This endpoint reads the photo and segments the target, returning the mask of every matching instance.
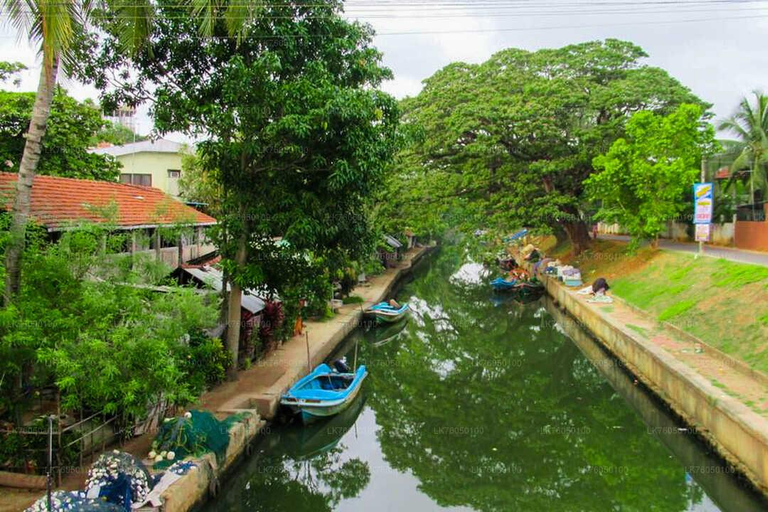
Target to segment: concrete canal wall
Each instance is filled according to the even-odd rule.
[[[577,294],[552,277],[542,277],[550,296],[574,318],[587,329],[640,380],[651,389],[700,434],[704,436],[726,460],[738,469],[764,493],[768,494],[768,420],[714,385],[691,367],[677,359],[663,348],[640,336],[625,324],[614,318],[596,304],[588,303],[584,296]]]
[[[371,279],[369,285],[355,289],[354,294],[360,296],[366,301],[362,304],[343,306],[333,320],[322,322],[306,322],[304,334],[294,337],[249,369],[240,373],[238,381],[224,384],[205,394],[195,408],[209,410],[221,416],[234,413],[246,414],[246,420],[233,426],[229,433],[230,441],[224,460],[219,463],[214,455],[210,454],[195,460],[196,466],[162,493],[163,512],[186,512],[198,506],[218,491],[219,481],[243,454],[249,453],[255,438],[270,419],[275,416],[281,396],[313,367],[327,358],[340,342],[359,325],[365,308],[388,298],[403,278],[411,274],[413,266],[435,247],[424,247],[410,250],[398,265]]]

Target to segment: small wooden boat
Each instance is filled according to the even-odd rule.
[[[367,375],[367,370],[365,366],[360,366],[355,373],[341,373],[332,369],[326,364],[321,364],[312,372],[297,382],[281,399],[280,403],[300,415],[302,422],[306,424],[318,419],[333,416],[345,410],[354,400],[358,394]]]
[[[408,304],[403,305],[399,308],[395,308],[385,301],[370,307],[365,310],[365,315],[371,318],[375,318],[377,323],[396,323],[405,317],[411,309]]]
[[[507,281],[506,279],[499,277],[491,282],[491,285],[495,291],[510,291],[514,290],[517,282],[517,280]]]

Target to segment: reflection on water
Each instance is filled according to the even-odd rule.
[[[381,330],[355,333],[339,351],[351,357],[358,344],[358,363],[366,364],[370,372],[360,399],[340,417],[305,428],[295,425],[272,427],[250,459],[226,482],[218,498],[206,510],[293,511],[342,510],[456,510],[585,511],[624,510],[680,512],[766,510],[765,502],[741,485],[727,468],[680,425],[617,364],[565,317],[544,300],[524,305],[491,294],[479,266],[466,264],[458,254],[446,249],[423,264],[397,297],[413,306],[411,320]]]

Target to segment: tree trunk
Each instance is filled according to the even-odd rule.
[[[576,255],[581,254],[582,252],[590,247],[592,241],[587,224],[584,221],[578,220],[576,221],[568,222],[564,222],[563,226],[571,242],[574,251]]]
[[[242,288],[234,279],[230,279],[231,283],[231,288],[227,308],[228,325],[227,326],[227,348],[230,353],[232,360],[232,364],[228,372],[228,380],[237,380],[239,348],[239,343],[241,327],[241,318]],[[244,228],[239,238],[235,261],[237,268],[241,269],[245,266],[247,254],[247,233]]]
[[[23,155],[20,163],[13,208],[13,215],[7,252],[5,261],[6,273],[4,295],[3,299],[6,306],[10,304],[20,288],[21,278],[21,265],[25,242],[26,225],[29,218],[32,188],[42,149],[42,140],[45,134],[55,88],[59,62],[58,56],[56,56],[50,69],[43,65],[41,71],[38,89],[33,107],[32,116],[28,130]]]

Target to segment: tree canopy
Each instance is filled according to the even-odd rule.
[[[132,60],[120,52],[114,31],[104,39],[86,75],[95,76],[97,85],[107,84],[106,72],[116,75],[131,68],[136,79],[105,95],[106,106],[139,101],[152,88],[155,99],[152,110],[158,132],[179,131],[204,138],[198,145],[200,164],[223,187],[217,241],[230,277],[236,286],[273,286],[279,290],[285,282],[266,283],[275,251],[287,252],[286,260],[300,262],[294,256],[310,254],[324,264],[329,273],[350,259],[368,256],[373,244],[373,232],[364,209],[367,200],[382,183],[384,169],[397,148],[398,107],[396,101],[376,87],[392,73],[381,65],[381,53],[371,46],[372,28],[341,18],[341,2],[328,0],[310,3],[298,2],[264,5],[257,19],[243,26],[243,38],[229,38],[225,19],[216,20],[211,37],[195,37],[197,19],[175,1],[160,1],[150,47]],[[273,238],[282,236],[288,243],[276,247]]]
[[[641,239],[655,239],[666,227],[667,221],[682,212],[683,208],[691,208],[691,204],[684,200],[697,178],[702,157],[713,152],[715,147],[714,130],[711,125],[701,123],[701,108],[695,105],[684,104],[667,117],[644,111],[634,114],[627,123],[625,136],[615,141],[608,152],[595,158],[594,165],[599,172],[591,176],[586,182],[588,196],[601,205],[596,218],[610,222],[619,222],[632,236],[635,242]]]
[[[41,156],[38,169],[38,174],[77,178],[107,180],[116,180],[121,166],[110,156],[88,153],[94,139],[107,123],[102,117],[100,109],[91,101],[79,102],[70,96],[63,89],[58,88],[54,96],[46,137],[43,142]],[[13,170],[17,168],[23,152],[25,143],[25,134],[31,118],[35,93],[0,91],[0,161],[5,162],[4,170]]]
[[[589,239],[584,218],[584,182],[594,171],[591,161],[623,135],[626,122],[633,113],[644,110],[667,115],[683,102],[709,107],[663,70],[642,64],[646,52],[632,43],[611,39],[531,52],[517,49],[502,50],[480,65],[453,63],[426,80],[424,89],[417,97],[403,100],[404,122],[419,127],[423,136],[403,157],[404,164],[399,170],[406,187],[410,187],[450,225],[475,229],[480,225],[505,232],[523,225],[545,231],[567,234],[577,251],[585,247]],[[426,217],[433,224],[434,212]]]
[[[730,166],[732,173],[731,182],[744,175],[738,171],[749,169],[750,202],[754,203],[758,201],[755,192],[760,190],[760,199],[765,200],[768,190],[768,97],[760,92],[755,90],[753,104],[746,97],[741,101],[737,110],[731,117],[720,122],[718,128],[735,135],[739,138],[734,141],[728,141],[726,154],[734,159]]]

